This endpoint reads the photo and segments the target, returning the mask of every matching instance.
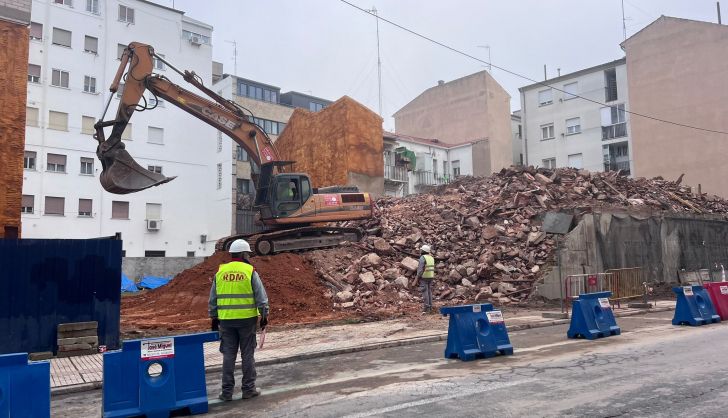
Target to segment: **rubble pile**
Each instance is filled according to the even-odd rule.
[[[578,216],[600,209],[645,213],[654,213],[666,211],[726,215],[728,202],[714,196],[693,194],[690,188],[664,179],[630,179],[615,172],[597,173],[574,169],[538,170],[531,167],[506,169],[487,178],[463,177],[430,193],[399,198],[383,198],[378,201],[379,214],[372,219],[357,223],[369,233],[363,241],[336,249],[308,253],[306,257],[332,289],[327,296],[332,297],[336,306],[368,313],[378,309],[406,310],[419,306],[419,294],[415,278],[421,244],[432,245],[436,262],[437,280],[433,290],[435,299],[449,303],[491,302],[503,305],[522,302],[531,295],[537,283],[555,262],[555,237],[542,231],[541,216],[549,211],[568,212]]]

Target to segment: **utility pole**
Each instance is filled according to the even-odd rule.
[[[622,13],[623,29],[623,35],[625,41],[627,39],[626,22],[624,7],[624,0],[621,0]]]
[[[238,75],[237,70],[237,43],[235,40],[229,41],[230,40],[226,40],[224,41],[233,45],[233,49],[234,67],[234,75],[236,76]]]
[[[479,45],[476,47],[487,49],[488,53],[488,66],[487,64],[488,72],[491,73],[492,73],[491,57],[491,47],[488,45]]]
[[[382,114],[382,80],[381,63],[380,48],[379,25],[379,20],[376,7],[374,5],[371,9],[366,11],[375,16],[376,22],[377,51],[378,75],[378,95],[379,115],[381,118]]]
[[[716,2],[717,12],[718,24],[722,24],[721,13],[720,7],[720,3],[718,2]]]

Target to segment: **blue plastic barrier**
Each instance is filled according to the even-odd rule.
[[[138,292],[139,290],[135,282],[127,277],[125,274],[122,274],[121,279],[121,292],[128,292],[132,293],[134,292]]]
[[[578,299],[572,303],[571,323],[567,335],[568,338],[577,338],[582,337],[591,340],[598,338],[612,336],[621,334],[621,329],[617,324],[608,299],[613,294],[608,291],[606,292],[600,292],[580,294]]]
[[[150,289],[155,289],[165,285],[169,283],[172,279],[172,277],[162,277],[148,276],[144,276],[139,283],[140,287]]]
[[[0,418],[39,418],[50,417],[50,365],[49,361],[29,362],[27,353],[16,353],[12,354],[0,355]]]
[[[510,342],[501,311],[494,309],[492,304],[475,304],[440,308],[440,313],[445,316],[449,315],[449,322],[447,343],[445,351],[445,358],[459,358],[464,361],[469,361],[479,358],[485,358],[494,356],[499,353],[503,355],[513,355],[513,348]]]
[[[720,322],[720,317],[717,313],[712,303],[709,293],[702,286],[697,285],[693,286],[674,287],[673,290],[676,294],[677,298],[675,313],[672,322],[673,325],[681,325],[685,324],[693,326],[696,326]]]
[[[148,418],[167,418],[172,411],[186,410],[190,414],[199,414],[208,412],[208,407],[203,350],[203,343],[218,340],[218,332],[203,333],[151,339],[123,341],[122,351],[105,352],[103,358],[103,417],[123,417],[144,415]],[[161,366],[161,373],[150,375],[155,369]]]

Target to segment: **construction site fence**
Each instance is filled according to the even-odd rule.
[[[560,283],[562,291],[562,297],[561,306],[562,312],[566,312],[571,304],[571,301],[577,298],[580,294],[607,291],[613,292],[610,300],[621,307],[621,301],[641,297],[645,303],[647,302],[648,286],[643,279],[642,269],[639,266],[634,268],[611,269],[601,273],[579,274],[569,275],[563,278]]]
[[[610,289],[613,294],[611,299],[618,302],[620,301],[630,299],[642,298],[643,302],[647,304],[647,296],[649,292],[649,287],[643,276],[643,271],[641,267],[635,267],[633,268],[611,269],[606,270],[605,272],[613,275],[614,279],[612,283],[616,286]]]

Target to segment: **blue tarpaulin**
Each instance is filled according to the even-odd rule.
[[[135,282],[127,277],[125,274],[122,274],[121,279],[121,292],[135,292],[139,291],[139,290]]]
[[[151,289],[155,289],[162,286],[166,285],[173,277],[164,277],[144,276],[139,285],[143,288]]]

